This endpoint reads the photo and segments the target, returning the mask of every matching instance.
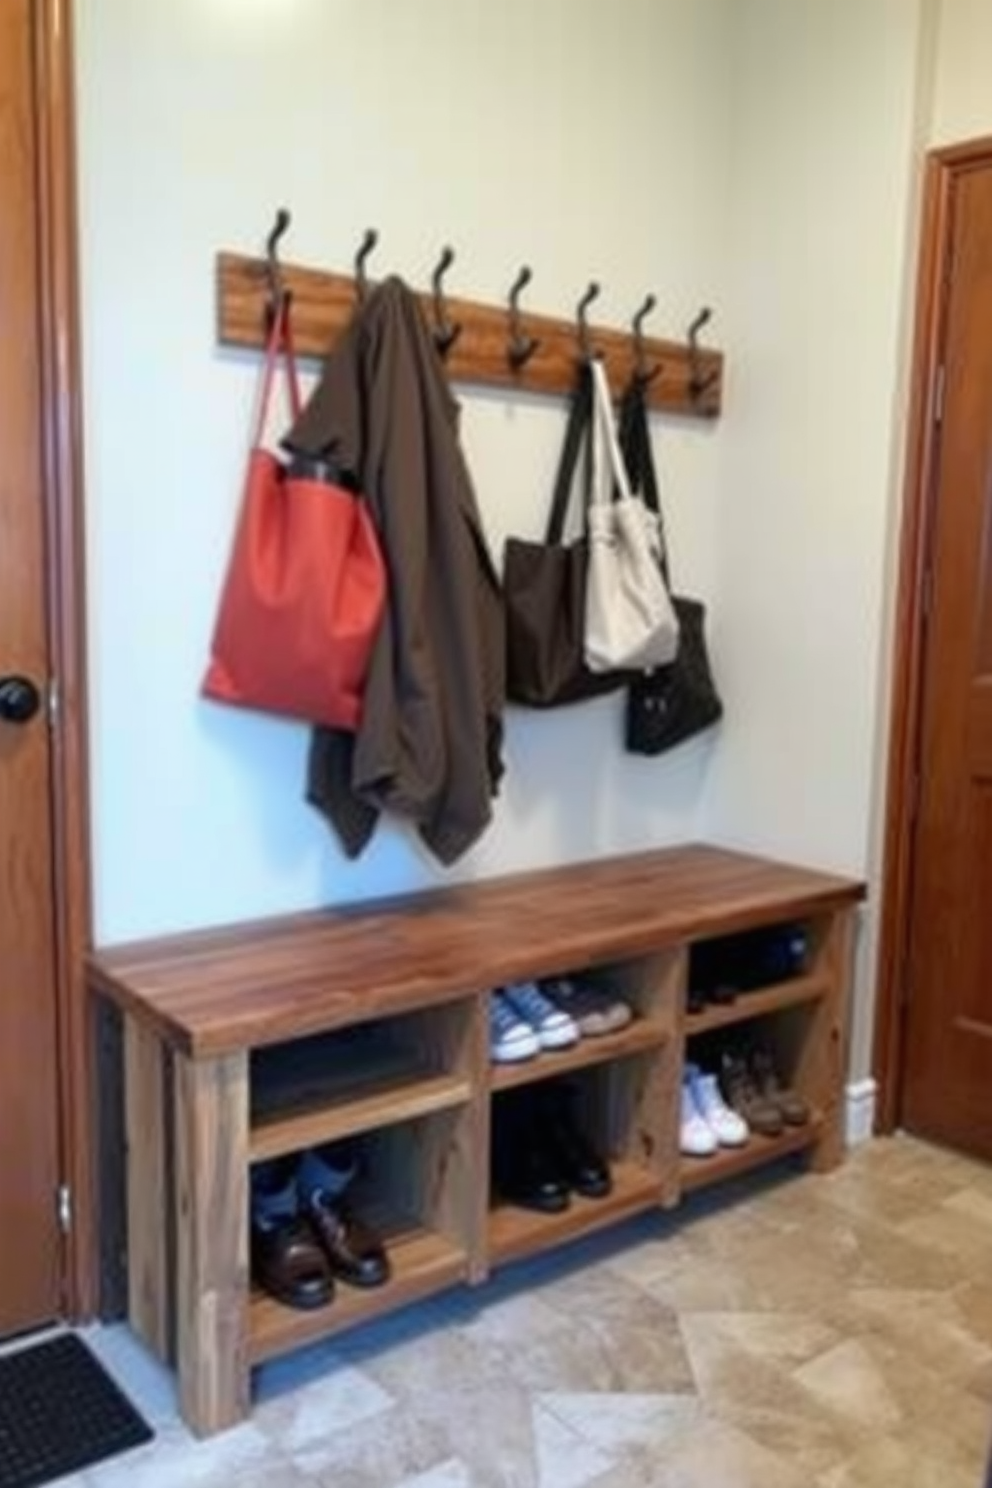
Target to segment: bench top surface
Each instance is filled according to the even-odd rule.
[[[841,908],[863,897],[864,886],[856,881],[705,845],[691,845],[528,872],[399,897],[192,932],[97,950],[88,957],[89,984],[153,1027],[169,1042],[194,1057],[214,1057],[326,1030],[531,977],[557,974],[788,916]]]

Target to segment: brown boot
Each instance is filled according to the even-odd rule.
[[[784,1129],[784,1119],[778,1108],[764,1098],[754,1080],[745,1058],[725,1051],[721,1059],[720,1083],[724,1097],[728,1104],[747,1124],[751,1131],[769,1137],[778,1137]]]
[[[763,1046],[751,1051],[750,1066],[755,1086],[764,1100],[778,1111],[786,1124],[792,1126],[803,1126],[809,1121],[810,1113],[808,1105],[798,1093],[784,1084],[779,1075],[770,1051]]]

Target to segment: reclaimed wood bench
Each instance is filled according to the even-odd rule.
[[[124,1011],[130,1324],[157,1355],[176,1365],[183,1418],[201,1435],[231,1426],[249,1413],[251,1367],[278,1354],[459,1283],[482,1284],[493,1268],[650,1209],[675,1206],[685,1192],[799,1151],[823,1171],[842,1158],[848,998],[854,911],[864,889],[860,883],[702,844],[556,868],[402,897],[100,949],[89,958],[89,986]],[[376,1291],[339,1288],[331,1305],[315,1312],[292,1311],[252,1287],[249,1260],[249,1181],[252,1162],[360,1133],[370,1142],[370,1197],[388,1240],[393,1277]],[[581,1079],[613,1172],[613,1190],[605,1200],[576,1199],[561,1215],[538,1214],[491,1200],[489,1116],[502,1091],[564,1072]],[[812,1111],[810,1123],[703,1160],[679,1158],[679,1092],[687,1040],[756,1019]],[[624,1030],[516,1065],[493,1066],[488,1053],[488,993],[498,985],[592,968],[631,1003],[637,1016]],[[686,1012],[690,946],[700,941],[775,922],[804,925],[810,950],[801,974],[696,1014]]]

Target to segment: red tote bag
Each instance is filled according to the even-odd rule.
[[[286,300],[269,336],[258,416],[240,516],[213,637],[211,658],[203,685],[203,694],[217,701],[333,727],[355,729],[360,721],[365,679],[386,600],[386,572],[374,526],[361,497],[332,481],[291,476],[282,460],[262,444],[277,365],[283,360],[294,418],[299,414],[300,398]]]

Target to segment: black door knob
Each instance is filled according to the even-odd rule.
[[[42,702],[41,694],[34,682],[24,676],[15,676],[0,677],[0,722],[22,725],[28,722],[39,712]]]

